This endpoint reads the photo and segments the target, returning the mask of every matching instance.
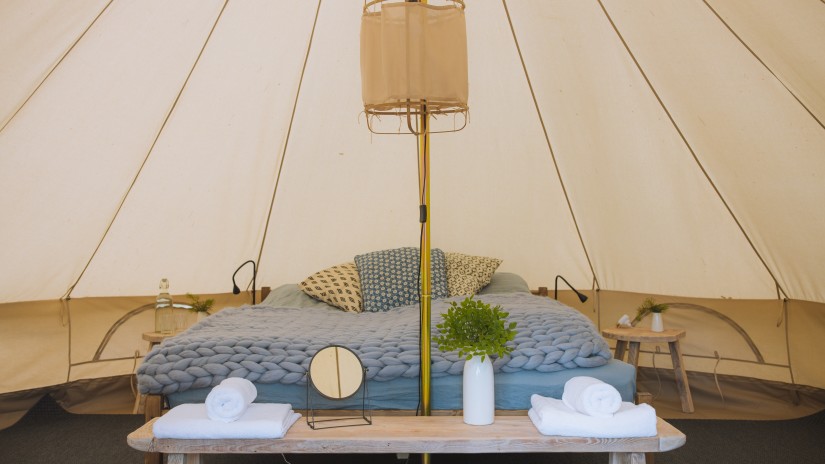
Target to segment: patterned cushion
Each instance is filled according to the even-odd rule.
[[[357,312],[362,312],[362,296],[358,271],[354,261],[330,267],[320,271],[308,277],[300,283],[300,287],[305,293],[319,300],[346,311]]]
[[[466,295],[474,295],[491,281],[493,275],[502,261],[500,259],[468,255],[459,253],[446,252],[446,261],[447,279],[449,296]]]
[[[420,253],[418,248],[411,247],[379,251],[356,256],[355,261],[360,277],[363,296],[363,310],[373,312],[384,311],[401,306],[413,304],[419,301],[420,285],[419,273],[420,267]],[[431,249],[431,295],[433,299],[444,298],[448,295],[445,259],[444,254],[440,249]]]

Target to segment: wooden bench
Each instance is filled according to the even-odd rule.
[[[303,418],[295,423],[283,439],[158,439],[153,436],[152,428],[155,418],[127,436],[127,442],[133,448],[147,452],[158,452],[168,454],[168,464],[199,464],[201,454],[326,453],[344,454],[441,453],[459,454],[501,453],[609,452],[609,464],[641,464],[645,462],[645,453],[670,451],[681,446],[686,442],[686,435],[660,418],[657,423],[658,435],[654,437],[609,439],[544,436],[537,431],[527,416],[497,416],[494,424],[486,426],[472,426],[464,424],[461,416],[373,416],[373,424],[365,427],[348,427],[311,430]]]

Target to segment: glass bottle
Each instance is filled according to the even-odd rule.
[[[172,301],[169,291],[169,283],[168,279],[164,278],[160,281],[159,287],[160,291],[156,299],[155,310],[155,331],[165,335],[170,335],[174,332],[175,324]]]

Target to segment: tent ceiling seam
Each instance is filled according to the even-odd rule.
[[[105,229],[96,247],[75,281],[68,289],[61,299],[71,299],[71,293],[82,278],[97,254],[111,229],[142,172],[157,143],[162,135],[171,116],[174,112],[186,87],[198,64],[227,5],[229,0],[224,0],[224,3],[213,24],[201,48],[175,98],[170,107],[141,164],[126,191],[123,195],[109,223]]]
[[[302,66],[287,130],[283,146],[280,155],[280,160],[265,224],[257,259],[257,264],[258,272],[260,271],[261,261],[270,223],[282,172],[296,112],[301,92],[304,77],[311,50],[318,19],[322,3],[322,0],[318,0],[314,19]]]
[[[825,129],[825,125],[800,98],[797,94],[792,91],[785,83],[756,53],[733,29],[722,17],[708,2],[708,0],[703,0],[703,3],[711,10],[721,23],[725,25],[728,30],[752,55],[755,59],[761,63],[764,67],[789,93],[823,129]],[[825,0],[820,0],[824,2],[825,4]]]
[[[636,57],[635,56],[604,5],[602,0],[597,0],[604,14],[638,70],[684,144],[691,154],[694,161],[710,185],[751,248],[777,287],[786,298],[787,294],[755,245],[738,218],[722,194],[698,157],[698,156],[658,93]]]
[[[73,51],[76,46],[96,23],[97,21],[109,7],[113,2],[115,0],[110,0],[94,18],[63,54],[59,59],[45,75],[28,96],[17,108],[3,124],[0,128],[0,134],[6,128],[17,115],[28,103],[39,90],[45,82],[62,63],[69,54]]]
[[[571,216],[576,232],[584,253],[596,287],[600,288],[594,268],[581,232],[579,224],[570,200],[568,192],[560,171],[554,151],[537,99],[518,40],[507,4],[507,0],[502,0],[502,2],[515,45],[535,108],[553,164]]]

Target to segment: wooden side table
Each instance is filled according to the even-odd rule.
[[[641,343],[668,343],[674,370],[675,379],[679,392],[683,412],[694,413],[694,407],[679,342],[686,334],[684,329],[667,329],[661,332],[654,332],[648,329],[632,327],[634,328],[611,328],[602,330],[602,334],[605,338],[616,340],[615,359],[623,360],[625,351],[628,351],[628,362],[637,368]]]
[[[155,346],[159,344],[166,338],[170,337],[175,334],[164,334],[160,332],[154,331],[152,332],[144,332],[142,335],[142,339],[149,342],[149,352]],[[147,410],[146,407],[147,396],[137,393],[133,410],[133,414],[138,414]],[[146,418],[147,422],[152,417],[147,416]]]
[[[148,341],[150,344],[149,348],[150,352],[155,345],[159,344],[166,338],[170,337],[175,334],[173,333],[164,334],[160,332],[155,331],[151,332],[144,332],[142,335],[143,340]]]

